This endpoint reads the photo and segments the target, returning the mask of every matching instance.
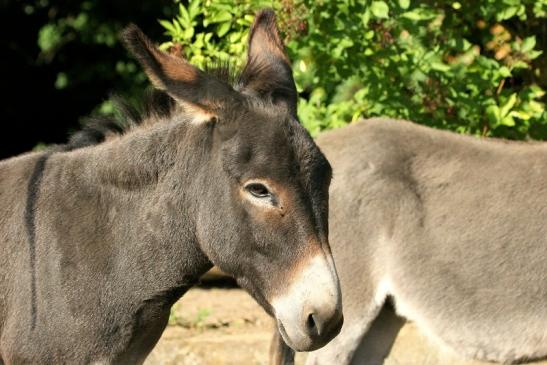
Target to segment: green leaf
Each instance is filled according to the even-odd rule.
[[[364,12],[361,17],[362,24],[366,27],[367,27],[370,20],[370,10],[368,7]]]
[[[491,126],[495,126],[498,125],[501,118],[499,107],[496,105],[491,105],[486,108],[486,114]]]
[[[189,3],[188,8],[188,12],[191,19],[195,19],[200,13],[201,9],[201,5],[202,5],[200,0],[193,0]]]
[[[410,5],[410,0],[399,0],[399,5],[402,9],[406,10]]]
[[[412,10],[401,14],[400,17],[415,21],[420,21],[429,20],[434,18],[438,15],[430,9],[421,8],[417,8]]]
[[[500,109],[500,114],[502,118],[506,117],[515,105],[517,101],[517,93],[512,93],[505,103]]]
[[[173,35],[177,33],[175,28],[173,24],[170,22],[166,20],[158,20],[158,21],[162,27],[163,27]]]
[[[521,111],[511,111],[510,116],[518,118],[524,120],[528,120],[533,116],[528,113]]]
[[[441,62],[432,62],[430,65],[433,70],[439,71],[444,73],[449,71],[451,70],[450,66],[447,65]]]
[[[497,13],[496,17],[498,21],[501,21],[509,19],[516,15],[519,9],[519,7],[517,6],[512,6],[507,8],[506,8]]]
[[[216,32],[219,37],[223,37],[230,29],[231,28],[231,24],[230,22],[227,22],[220,24],[217,29]]]
[[[59,28],[54,24],[48,23],[41,28],[38,35],[38,44],[41,50],[46,52],[51,50],[61,44],[62,40],[62,36]]]
[[[187,27],[187,26],[191,25],[191,19],[189,14],[187,10],[183,5],[181,2],[179,5],[179,14],[181,14],[177,17],[179,21],[183,27]]]
[[[167,52],[170,48],[174,46],[175,43],[171,41],[170,41],[162,43],[159,47],[159,49],[165,52]]]
[[[533,60],[540,56],[542,53],[543,55],[543,51],[537,51],[533,50],[528,52],[527,55],[530,60]]]
[[[375,17],[380,18],[388,18],[389,8],[389,6],[383,1],[373,1],[370,7],[372,13]]]
[[[521,46],[521,52],[526,53],[534,49],[534,48],[536,44],[536,38],[535,36],[531,36],[524,39]]]
[[[182,28],[179,22],[175,19],[174,19],[172,24],[174,25],[176,33],[175,31],[175,34],[179,37],[182,32]]]
[[[208,23],[211,24],[224,22],[228,22],[232,20],[232,15],[230,12],[226,11],[222,11],[218,13],[209,18],[208,19]]]
[[[189,27],[187,28],[186,28],[183,34],[183,38],[188,41],[191,40],[194,35],[194,29],[193,27]]]
[[[59,72],[57,75],[57,77],[55,83],[55,88],[59,90],[64,89],[68,86],[69,82],[69,80],[67,74],[63,72]]]
[[[88,22],[88,15],[85,13],[80,13],[74,20],[72,23],[72,26],[77,30],[82,31]]]
[[[537,85],[531,85],[529,89],[532,94],[533,97],[535,98],[539,98],[545,95],[545,91],[540,87]]]
[[[502,66],[501,68],[500,66],[499,72],[500,76],[502,76],[504,78],[511,77],[511,71],[506,66]]]
[[[542,113],[544,110],[545,112],[545,105],[539,102],[535,101],[530,101],[528,104],[531,110],[535,113]]]
[[[507,115],[501,119],[500,124],[506,126],[511,127],[515,126],[515,122],[512,116],[511,115]]]
[[[529,68],[529,64],[523,61],[519,60],[512,64],[512,68],[515,69],[525,69]]]

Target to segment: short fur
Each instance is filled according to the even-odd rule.
[[[271,300],[286,288],[287,283],[312,252],[331,258],[327,237],[327,209],[330,166],[309,135],[296,119],[289,105],[295,102],[281,89],[282,99],[275,98],[279,90],[257,87],[260,76],[246,74],[255,84],[238,83],[238,90],[212,73],[207,73],[156,49],[137,27],[131,25],[123,35],[126,43],[143,65],[151,80],[166,93],[153,93],[150,99],[152,107],[141,113],[127,107],[121,124],[111,119],[90,122],[83,131],[75,134],[68,145],[29,153],[0,162],[0,363],[8,365],[28,363],[45,364],[113,364],[142,363],[159,338],[167,323],[171,305],[214,264],[233,276],[274,316]],[[307,349],[319,348],[339,332],[342,318],[339,300],[330,304],[331,312],[321,320],[331,329],[327,334],[308,329]],[[252,205],[244,183],[253,177],[275,182],[276,190],[270,192],[277,205],[267,209]],[[260,12],[253,26],[256,32],[277,32],[273,11]],[[287,67],[279,64],[278,50],[269,62],[261,62],[260,69]],[[212,118],[194,125],[195,111],[206,111]],[[265,81],[265,85],[288,84],[287,75],[278,75],[278,82]],[[332,264],[327,270],[336,279],[336,273]],[[258,58],[250,50],[249,63]],[[260,40],[250,33],[250,44]],[[257,70],[256,66],[248,65],[246,70]]]
[[[345,323],[340,335],[325,347],[309,355],[307,364],[381,364],[401,325],[390,318],[389,311],[384,313],[383,321],[391,323],[389,330],[384,329],[382,357],[360,349],[378,347],[367,332],[389,296],[392,300],[398,314],[414,322],[429,337],[465,357],[505,363],[512,363],[547,357],[547,144],[514,142],[476,138],[428,128],[403,121],[371,119],[320,135],[317,142],[333,166],[334,174],[330,202],[330,240],[342,287]],[[286,348],[278,344],[279,357],[290,363]]]

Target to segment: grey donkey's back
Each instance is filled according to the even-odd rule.
[[[366,334],[388,297],[392,298],[398,313],[416,324],[425,334],[467,357],[508,363],[547,356],[547,143],[521,143],[479,139],[431,129],[401,121],[371,119],[321,135],[317,142],[335,169],[330,201],[330,240],[342,287],[345,323],[341,333],[332,343],[308,356],[308,363],[329,364],[349,364]],[[366,357],[352,360],[354,364],[381,362]]]

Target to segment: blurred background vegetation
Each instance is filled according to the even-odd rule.
[[[129,22],[137,23],[167,51],[180,55],[201,66],[221,60],[243,62],[248,28],[257,9],[268,6],[276,10],[291,59],[300,96],[299,115],[303,124],[314,134],[326,129],[339,127],[363,117],[384,116],[409,119],[422,124],[469,134],[517,139],[547,139],[547,113],[545,109],[547,82],[547,0],[414,1],[408,0],[325,0],[229,1],[225,0],[151,1],[90,0],[81,2],[52,0],[4,1],[1,6],[2,47],[7,48],[7,66],[1,69],[4,89],[2,108],[4,123],[16,126],[17,137],[3,132],[1,146],[16,145],[12,148],[1,148],[3,157],[27,150],[39,143],[62,143],[70,131],[78,128],[82,116],[92,113],[112,114],[112,105],[108,102],[109,91],[137,99],[147,85],[144,75],[118,42],[117,33]]]

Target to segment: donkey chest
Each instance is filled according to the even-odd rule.
[[[16,363],[88,363],[105,364],[126,363],[141,364],[159,339],[168,322],[170,306],[163,302],[151,301],[125,305],[96,307],[92,314],[86,311],[76,315],[70,315],[66,312],[51,310],[46,317],[39,315],[35,329],[25,326],[9,326],[14,330],[4,334],[9,340],[5,345],[2,356],[6,356],[6,361]]]
[[[170,306],[156,303],[145,303],[127,317],[124,325],[119,327],[119,342],[121,345],[117,353],[113,354],[113,363],[141,363],[156,344],[167,325],[170,311]]]
[[[114,351],[108,356],[116,363],[139,363],[141,358],[145,357],[159,339],[168,322],[170,310],[170,305],[167,303],[152,301],[144,301],[144,302],[117,308],[110,308],[109,311],[118,310],[118,314],[112,312],[102,318],[103,323],[95,328],[95,336],[102,339],[100,346],[106,350],[110,349]]]

